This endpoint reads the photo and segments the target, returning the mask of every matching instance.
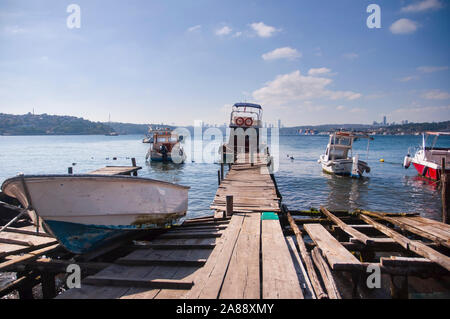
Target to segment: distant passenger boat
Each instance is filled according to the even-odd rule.
[[[19,176],[6,180],[2,185],[2,191],[7,195],[18,199],[23,207],[28,207],[31,218],[36,222],[38,218],[42,220],[46,231],[55,236],[66,249],[76,254],[81,254],[92,250],[112,240],[138,230],[159,229],[168,227],[185,215],[188,207],[188,187],[151,179],[126,176],[82,175],[37,175],[35,176]]]
[[[354,156],[351,154],[353,143],[357,138],[366,138],[370,141],[373,138],[365,134],[357,134],[350,132],[336,132],[330,135],[329,142],[327,146],[325,154],[321,155],[318,161],[321,165],[324,172],[339,175],[357,177],[361,177],[364,172],[370,173],[370,168],[366,162],[360,160],[358,155]]]
[[[186,155],[183,148],[181,144],[182,136],[179,136],[171,130],[167,128],[157,129],[152,131],[153,139],[145,159],[158,162],[173,162],[179,164],[184,163],[186,159]]]
[[[415,153],[413,158],[409,153],[404,159],[403,167],[408,168],[412,162],[417,171],[421,176],[429,178],[433,180],[440,180],[441,163],[442,159],[445,159],[445,163],[450,164],[450,147],[437,147],[437,141],[440,136],[450,136],[450,132],[427,132],[423,134],[422,145],[419,150]],[[434,140],[430,146],[427,146],[427,138],[434,135]],[[450,169],[446,168],[446,172],[450,172]]]

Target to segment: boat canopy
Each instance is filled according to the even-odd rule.
[[[262,109],[261,105],[257,104],[249,103],[236,103],[235,102],[234,107],[248,107],[253,108]]]
[[[446,135],[450,136],[450,132],[425,132],[426,135],[436,135],[434,136]]]

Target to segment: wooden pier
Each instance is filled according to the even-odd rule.
[[[68,253],[44,233],[35,233],[35,229],[16,227],[0,234],[0,270],[18,272],[18,278],[0,291],[0,296],[18,289],[22,298],[30,297],[29,287],[41,283],[44,298],[76,299],[87,298],[204,299],[222,299],[383,298],[397,298],[420,297],[423,288],[448,298],[450,289],[450,226],[409,213],[398,214],[358,210],[353,212],[331,211],[324,207],[319,210],[304,211],[292,210],[281,204],[281,197],[274,177],[268,169],[270,158],[264,154],[255,154],[254,163],[249,162],[248,154],[237,158],[226,172],[219,172],[219,187],[210,207],[214,212],[210,216],[186,220],[182,225],[165,230],[137,233],[135,237],[115,243],[94,252],[79,256]],[[57,295],[54,276],[65,273],[69,264],[78,264],[82,271],[81,288],[68,289]],[[380,269],[384,289],[369,289],[366,283],[374,268]]]

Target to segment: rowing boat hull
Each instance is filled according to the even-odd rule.
[[[35,221],[37,216],[44,221],[47,229],[52,234],[69,250],[75,253],[82,253],[91,250],[104,242],[118,237],[133,231],[149,229],[159,229],[171,226],[186,214],[188,203],[188,187],[173,184],[149,179],[125,176],[75,175],[53,175],[51,176],[30,176],[16,177],[5,181],[2,186],[2,190],[8,195],[17,198],[23,206],[32,208],[31,216]],[[29,195],[23,186],[24,181]]]

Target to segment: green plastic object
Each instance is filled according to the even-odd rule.
[[[279,219],[277,213],[271,212],[263,212],[261,216],[261,220],[277,220]]]

